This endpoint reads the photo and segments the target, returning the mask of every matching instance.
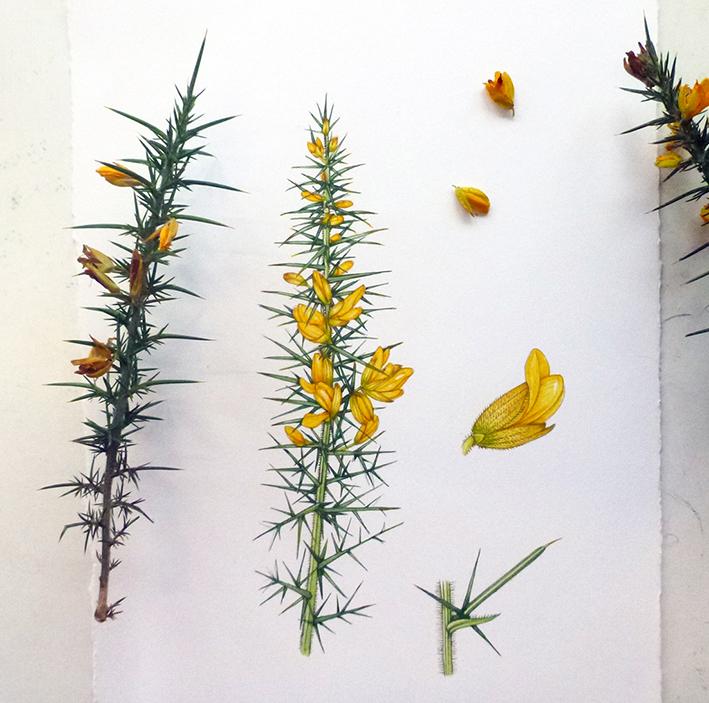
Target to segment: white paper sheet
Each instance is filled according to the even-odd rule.
[[[658,295],[657,219],[647,214],[657,203],[653,146],[618,133],[648,118],[646,107],[617,88],[633,82],[622,70],[622,57],[642,35],[642,13],[653,14],[643,3],[528,3],[506,0],[489,9],[482,3],[201,2],[93,3],[71,2],[74,101],[75,215],[78,223],[130,218],[130,193],[108,188],[93,172],[96,161],[139,155],[134,126],[103,108],[116,107],[159,124],[172,106],[174,84],[185,86],[205,30],[209,36],[199,83],[206,91],[199,106],[209,120],[237,112],[241,117],[207,135],[215,160],[194,166],[194,177],[230,183],[249,193],[194,192],[194,212],[228,222],[234,230],[197,227],[176,273],[180,283],[204,296],[164,305],[159,314],[175,331],[213,338],[209,344],[173,343],[157,356],[165,376],[197,378],[206,383],[164,391],[163,421],[141,433],[139,457],[185,468],[185,472],[151,475],[140,484],[154,526],[143,520],[134,530],[110,585],[115,598],[125,595],[124,613],[114,622],[96,626],[96,696],[103,703],[203,703],[215,701],[448,701],[616,703],[659,700]],[[293,166],[304,162],[309,115],[328,94],[352,153],[359,204],[375,212],[385,246],[361,255],[368,265],[393,271],[388,278],[394,311],[382,313],[371,329],[383,343],[403,342],[396,359],[416,369],[403,398],[382,412],[383,447],[397,451],[382,500],[401,507],[402,526],[362,556],[368,571],[345,566],[347,583],[358,584],[372,614],[325,637],[325,654],[299,655],[297,615],[260,602],[261,576],[277,556],[257,535],[283,497],[266,487],[270,420],[278,408],[264,399],[276,386],[262,375],[276,329],[258,305],[272,302],[260,291],[278,286],[284,253],[273,243],[287,237],[290,222],[279,214],[300,206],[298,194],[286,191]],[[464,457],[459,447],[481,409],[522,380],[525,358],[537,346],[566,381],[567,395],[550,436],[507,453],[476,449]],[[504,656],[500,658],[470,631],[457,633],[456,675],[445,679],[438,670],[437,606],[413,587],[433,588],[439,579],[455,580],[460,596],[480,547],[479,583],[486,586],[534,548],[557,537],[564,538],[490,601],[488,611],[503,613],[485,631]],[[518,89],[514,119],[491,104],[481,85],[499,69],[510,73]],[[479,186],[491,196],[491,214],[473,220],[458,207],[450,184]],[[286,536],[277,554],[291,558],[293,541]],[[109,248],[102,233],[90,233],[90,244]],[[85,315],[86,333],[102,324]]]

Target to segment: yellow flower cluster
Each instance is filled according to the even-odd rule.
[[[562,375],[551,375],[548,361],[541,351],[535,349],[530,353],[525,366],[525,382],[503,395],[486,408],[474,423],[470,434],[463,443],[462,451],[466,455],[473,446],[496,449],[507,449],[517,447],[541,437],[550,432],[555,425],[547,427],[545,423],[559,408],[564,397],[564,381]]]

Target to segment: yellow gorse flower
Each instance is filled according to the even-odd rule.
[[[658,156],[655,161],[655,165],[659,168],[676,168],[683,160],[682,156],[676,152],[672,151]]]
[[[312,429],[316,428],[325,421],[329,421],[335,418],[340,409],[342,400],[342,390],[340,384],[331,385],[321,382],[315,383],[314,396],[317,403],[323,408],[324,412],[318,413],[309,413],[304,416],[302,423],[305,427]]]
[[[316,194],[306,190],[305,190],[300,193],[303,198],[312,202],[323,202],[323,195]]]
[[[112,185],[119,187],[135,187],[141,185],[141,181],[115,168],[104,165],[95,170],[96,172]]]
[[[317,383],[324,383],[328,385],[332,385],[334,372],[332,362],[326,357],[319,353],[315,353],[311,363],[311,374],[312,382],[308,382],[301,378],[299,381],[301,388],[308,394],[314,395]]]
[[[313,271],[312,280],[313,289],[321,302],[326,305],[330,304],[332,300],[332,293],[331,288],[327,280],[319,271]]]
[[[310,307],[300,304],[293,309],[293,316],[297,323],[298,329],[301,335],[306,339],[317,344],[323,344],[329,342],[331,337],[330,328],[323,314],[317,310]]]
[[[114,354],[110,345],[102,343],[91,336],[93,344],[88,356],[84,358],[70,361],[72,364],[79,367],[75,373],[86,376],[90,378],[97,378],[102,376],[110,370],[114,360]]]
[[[548,361],[542,352],[534,348],[528,357],[525,367],[525,383],[521,384],[499,398],[484,410],[474,423],[470,434],[463,444],[463,453],[467,454],[473,446],[496,449],[507,449],[517,447],[548,434],[555,425],[547,427],[545,423],[559,408],[564,398],[564,381],[561,375],[551,375]]]
[[[695,81],[695,85],[691,88],[687,85],[680,86],[678,97],[678,106],[684,120],[690,120],[709,106],[709,78],[704,78],[700,83]]]
[[[283,279],[288,283],[292,285],[299,286],[308,286],[306,279],[300,274],[292,272],[287,273],[283,274]]]
[[[336,304],[330,309],[329,318],[330,325],[334,327],[344,326],[349,322],[357,318],[362,312],[362,307],[355,307],[365,293],[365,286],[361,285],[344,299]]]
[[[488,196],[482,191],[478,189],[470,187],[461,187],[453,186],[455,190],[455,195],[460,203],[471,215],[482,214],[488,214],[490,207],[490,202]]]
[[[505,72],[495,72],[494,80],[489,80],[484,84],[488,94],[495,103],[506,109],[511,110],[514,115],[514,85],[509,75]]]
[[[362,393],[379,402],[392,402],[404,393],[403,387],[413,373],[412,368],[387,363],[390,355],[390,349],[384,349],[379,346],[362,372],[360,389]]]
[[[322,142],[320,138],[317,138],[315,142],[308,142],[307,147],[310,153],[315,157],[319,159],[323,159],[324,155],[324,147]]]
[[[350,271],[354,264],[354,261],[350,260],[344,261],[338,266],[333,270],[332,275],[335,276],[339,276],[345,274]]]
[[[155,238],[159,238],[158,251],[164,251],[169,249],[172,242],[176,236],[178,231],[179,225],[178,221],[174,218],[170,218],[168,221],[156,229],[145,241],[149,241]]]
[[[290,440],[294,445],[302,447],[308,444],[309,442],[302,432],[296,428],[291,426],[285,426],[284,429],[286,434]]]
[[[83,273],[96,281],[114,295],[120,294],[122,289],[107,274],[114,270],[114,262],[106,255],[101,252],[84,244],[81,256],[77,260],[84,268]]]

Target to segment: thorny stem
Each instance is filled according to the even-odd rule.
[[[323,505],[326,493],[329,463],[329,453],[327,449],[330,439],[330,422],[326,422],[323,429],[322,442],[322,447],[319,452],[318,485],[313,515],[308,578],[306,590],[310,593],[309,597],[304,599],[301,617],[301,653],[307,656],[311,655],[312,639],[316,608],[319,565],[322,537],[323,519],[320,511]]]
[[[122,363],[120,378],[120,392],[115,404],[113,416],[109,421],[112,427],[110,440],[106,450],[106,465],[103,483],[100,527],[101,531],[101,551],[100,558],[101,570],[99,580],[99,596],[94,616],[97,621],[103,622],[112,615],[112,608],[108,603],[108,589],[111,566],[111,548],[117,545],[114,524],[113,481],[120,464],[119,458],[129,405],[129,392],[132,382],[136,360],[135,348],[139,331],[139,326],[143,313],[142,308],[131,306],[128,324],[125,357]],[[123,463],[127,463],[124,455]]]
[[[441,631],[442,635],[441,648],[443,674],[447,676],[453,675],[454,671],[453,648],[453,634],[447,630],[451,620],[451,613],[450,609],[441,603]],[[438,586],[439,596],[448,602],[452,602],[451,593],[452,590],[450,581],[441,581]]]

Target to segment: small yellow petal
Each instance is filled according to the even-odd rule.
[[[490,202],[488,196],[482,191],[478,189],[470,187],[454,187],[456,196],[461,205],[472,215],[481,214],[488,214],[490,207]]]

